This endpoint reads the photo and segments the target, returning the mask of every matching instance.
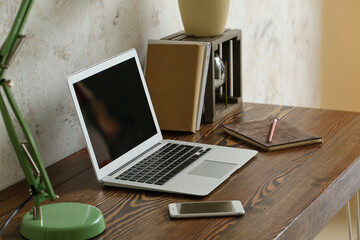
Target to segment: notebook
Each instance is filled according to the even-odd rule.
[[[200,129],[201,118],[202,114],[206,81],[209,63],[211,45],[207,42],[179,41],[157,40],[149,40],[148,45],[147,57],[145,71],[145,77],[152,101],[156,112],[161,130],[170,130],[192,132]]]
[[[272,151],[307,145],[319,143],[322,143],[322,138],[314,134],[300,129],[287,122],[282,120],[278,120],[276,126],[274,134],[271,142],[268,142],[268,138],[270,129],[272,125],[273,120],[263,120],[261,121],[253,121],[244,123],[232,124],[227,124],[223,126],[226,133],[242,140],[250,144],[262,149],[266,151]]]
[[[138,57],[135,48],[69,76],[68,81],[69,87],[86,141],[91,161],[98,181],[106,185],[148,190],[204,196],[210,193],[233,173],[256,155],[258,151],[163,139]]]

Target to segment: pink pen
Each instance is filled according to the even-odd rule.
[[[272,140],[276,126],[277,122],[277,119],[274,119],[271,127],[268,139],[269,144]]]

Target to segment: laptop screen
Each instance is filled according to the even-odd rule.
[[[100,169],[117,158],[156,134],[157,132],[141,79],[135,58],[131,58],[127,60],[93,75],[85,79],[74,84],[75,91],[89,136],[99,167]]]

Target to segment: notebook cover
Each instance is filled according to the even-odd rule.
[[[196,131],[200,130],[202,115],[203,115],[204,105],[205,92],[208,74],[208,73],[210,58],[211,45],[210,43],[206,43],[204,53],[204,61],[202,69],[202,73],[200,86],[199,103],[198,111],[197,115],[196,126]]]
[[[191,132],[195,132],[198,114],[204,59],[205,44],[197,43],[191,44],[182,42],[166,41],[160,41],[152,42],[149,41],[145,73],[145,77],[150,94],[161,130],[170,130]]]
[[[262,149],[266,151],[271,151],[306,145],[317,143],[321,143],[322,139],[321,137],[308,132],[302,130],[282,120],[278,120],[273,137],[271,144],[268,140],[270,130],[273,120],[265,120],[263,121],[256,121],[244,123],[234,124],[228,124],[223,126],[226,133],[238,138],[246,142]]]

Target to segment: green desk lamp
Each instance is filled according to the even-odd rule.
[[[32,211],[26,213],[22,220],[21,233],[25,238],[41,240],[42,239],[87,239],[96,236],[105,230],[105,224],[102,212],[97,208],[90,205],[79,203],[57,203],[40,206],[43,201],[47,198],[53,201],[59,198],[54,192],[51,184],[42,162],[40,155],[29,129],[22,116],[10,90],[12,82],[4,78],[5,73],[16,51],[25,37],[21,33],[34,0],[23,0],[21,4],[9,34],[0,50],[0,84],[26,140],[20,141],[1,92],[0,97],[0,109],[8,134],[28,183],[31,191],[34,203],[34,207]]]

